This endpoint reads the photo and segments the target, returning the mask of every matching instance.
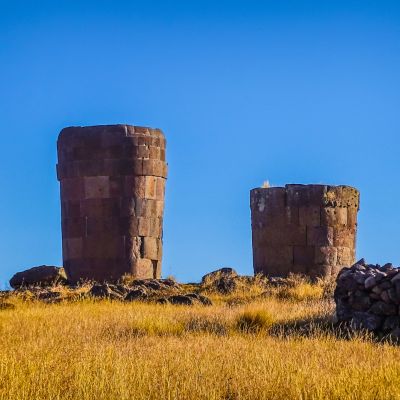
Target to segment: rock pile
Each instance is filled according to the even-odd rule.
[[[336,304],[336,313],[337,321],[350,323],[351,328],[355,330],[366,330],[371,331],[380,335],[389,335],[396,339],[400,339],[400,269],[395,268],[392,264],[386,264],[382,266],[367,264],[363,258],[350,268],[343,268],[339,274],[337,280],[337,285],[334,293],[334,297]]]

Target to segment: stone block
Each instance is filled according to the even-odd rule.
[[[162,266],[162,262],[160,258],[159,260],[154,261],[153,259],[152,263],[153,261],[153,272],[154,276],[152,276],[156,279],[160,279],[161,277]]]
[[[120,198],[94,198],[92,199],[86,199],[81,202],[81,215],[88,217],[101,217],[116,216],[120,215],[121,211],[121,202]]]
[[[331,275],[332,277],[336,277],[339,273],[342,270],[343,266],[338,264],[339,265],[331,266]]]
[[[307,244],[306,227],[296,226],[282,226],[281,228],[277,229],[273,227],[268,227],[260,231],[259,234],[260,244],[270,246],[290,245],[294,245],[303,246]]]
[[[155,197],[157,200],[164,201],[165,191],[165,179],[163,178],[156,178],[156,192]]]
[[[337,222],[336,209],[336,207],[322,207],[321,210],[321,226],[336,226]]]
[[[353,258],[352,252],[350,248],[346,247],[339,246],[338,248],[337,246],[337,264],[343,266],[349,266],[353,265],[354,261],[354,256]]]
[[[148,150],[149,150],[149,158],[151,159],[155,159],[160,160],[160,157],[161,151],[160,147],[154,146],[150,146]],[[162,161],[164,161],[163,159]],[[165,151],[164,152],[165,154]]]
[[[145,145],[139,145],[137,148],[137,154],[138,158],[149,159],[150,154],[149,149],[149,147]]]
[[[333,227],[320,226],[322,227],[307,227],[307,245],[314,246],[332,246],[334,241],[333,232]]]
[[[157,181],[155,177],[153,176],[146,176],[145,185],[145,198],[150,199],[156,199],[156,189]]]
[[[334,246],[338,247],[342,247],[355,248],[355,238],[356,230],[355,228],[347,227],[338,227],[334,229]]]
[[[324,199],[324,203],[325,207],[340,207],[342,203],[342,186],[328,186],[327,189]]]
[[[70,178],[66,179],[63,179],[61,183],[61,196],[62,200],[66,201],[75,200],[81,200],[84,196],[84,183],[83,179],[79,178]]]
[[[328,265],[333,266],[331,265],[336,265],[337,261],[337,248],[330,246],[325,246],[321,247],[315,247],[315,256],[314,263],[317,264]]]
[[[127,230],[126,221],[128,220],[122,218],[118,216],[111,216],[106,217],[102,216],[103,217],[90,217],[86,218],[86,236],[89,237],[95,236],[114,235],[124,235]]]
[[[162,174],[160,176],[164,178],[167,178],[168,172],[168,165],[165,163],[163,163],[162,166]]]
[[[294,246],[293,249],[293,263],[298,266],[306,266],[314,263],[314,251],[315,251],[313,246]]]
[[[79,218],[81,215],[81,202],[78,200],[72,200],[68,201],[61,201],[61,208],[62,218]]]
[[[63,257],[65,260],[78,259],[82,257],[83,253],[83,240],[80,236],[75,238],[69,238],[63,241]]]
[[[330,265],[310,265],[307,271],[307,275],[313,280],[320,278],[325,279],[323,278],[328,278],[332,276],[332,266]]]
[[[357,226],[357,215],[358,211],[357,207],[353,206],[347,208],[347,224],[349,227],[353,227]]]
[[[76,172],[79,177],[94,176],[98,176],[105,175],[105,169],[104,160],[98,160],[94,159],[96,160],[82,160],[75,162],[76,167],[75,168]]]
[[[86,228],[86,223],[85,218],[79,217],[77,218],[68,218],[62,219],[62,233],[64,238],[70,238],[81,237],[85,236]]]
[[[156,238],[161,238],[162,234],[162,221],[160,218],[154,217],[153,218],[149,218],[150,220],[150,229],[149,236]]]
[[[344,207],[355,207],[358,211],[359,205],[359,191],[352,187],[346,186],[342,186],[342,196],[341,200],[343,208]]]
[[[119,176],[121,168],[120,159],[104,159],[103,161],[102,159],[103,167],[103,176]]]
[[[155,260],[158,259],[158,241],[156,238],[150,237],[145,237],[143,238],[142,257],[145,258],[151,259]]]
[[[132,237],[135,236],[140,236],[139,223],[139,218],[135,217],[130,217],[126,218],[126,223],[125,221],[124,226],[127,226],[127,230],[125,234],[125,236],[128,235]]]
[[[300,206],[299,209],[299,224],[303,226],[320,226],[320,217],[321,211],[319,206]]]
[[[120,159],[126,157],[126,150],[123,145],[119,142],[118,143],[110,145],[105,147],[103,145],[103,149],[102,153],[103,159]]]
[[[125,182],[124,177],[118,176],[113,176],[109,178],[109,191],[110,197],[114,198],[123,197],[124,195],[124,184]]]
[[[139,217],[138,220],[138,228],[139,236],[149,236],[150,234],[150,222],[149,218],[145,218]]]
[[[157,217],[162,219],[163,215],[164,206],[164,202],[162,201],[158,201],[157,199],[156,204],[156,211],[155,213]]]
[[[124,176],[129,175],[140,174],[142,170],[142,160],[140,159],[121,159],[120,161],[119,159],[119,164],[118,175],[120,175]]]
[[[145,197],[146,185],[146,181],[147,177],[143,176],[137,176],[133,177],[133,186],[132,183],[132,177],[127,177],[125,183],[125,192],[126,196],[129,193],[134,196],[138,198],[143,198]]]
[[[93,177],[87,177],[83,178],[84,182],[84,195],[85,199],[96,198],[106,198],[110,197],[110,193],[109,176],[95,176]]]
[[[336,209],[337,215],[337,224],[341,226],[346,226],[347,224],[347,208],[343,207],[339,207]]]
[[[58,180],[62,180],[66,178],[74,178],[79,177],[79,175],[78,166],[76,162],[71,162],[65,161],[65,162],[57,164],[56,168]]]
[[[265,246],[263,250],[265,257],[264,262],[266,265],[283,266],[288,266],[293,264],[293,246]]]
[[[112,258],[119,254],[123,255],[125,251],[125,242],[124,237],[112,235],[103,235],[105,236],[85,237],[83,240],[83,246],[84,258],[95,258],[99,259]]]
[[[153,273],[153,264],[151,260],[147,259],[140,258],[135,262],[134,269],[134,274],[136,278],[141,279],[148,279],[153,278],[154,274]]]
[[[327,188],[326,185],[306,185],[290,184],[285,186],[286,190],[286,206],[295,206],[299,207],[303,206],[321,206],[326,193]]]
[[[161,161],[165,161],[166,159],[165,153],[165,149],[161,148],[160,149],[160,154],[159,158]]]
[[[299,208],[297,207],[293,207],[287,206],[285,207],[286,219],[286,224],[289,225],[299,225],[300,221],[299,216]]]

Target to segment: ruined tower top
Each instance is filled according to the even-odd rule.
[[[357,212],[359,208],[359,193],[357,189],[349,186],[307,185],[289,184],[283,187],[254,188],[250,193],[252,217],[253,261],[255,273],[262,273],[274,276],[286,276],[290,273],[299,273],[308,275],[313,278],[335,275],[343,266],[352,264],[355,259],[355,246],[357,223]]]

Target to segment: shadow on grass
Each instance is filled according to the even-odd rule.
[[[330,318],[317,318],[302,320],[292,321],[284,323],[277,323],[272,326],[269,332],[270,335],[281,338],[312,338],[331,337],[337,339],[346,340],[361,339],[370,341],[376,339],[372,333],[364,331],[355,331],[350,328],[349,324],[342,323],[338,324],[333,323]]]

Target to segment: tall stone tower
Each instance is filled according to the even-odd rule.
[[[62,130],[57,141],[58,157],[57,173],[61,188],[61,204],[63,255],[64,266],[69,280],[75,282],[81,279],[91,279],[99,281],[116,280],[125,274],[130,274],[139,278],[159,278],[161,274],[163,212],[167,165],[165,161],[165,139],[161,130],[127,125],[106,125],[86,127],[70,127]]]
[[[284,277],[291,273],[298,273],[307,275],[312,278],[333,276],[337,274],[342,267],[352,265],[355,260],[355,253],[357,222],[357,214],[359,207],[359,192],[354,188],[347,186],[303,185],[290,184],[283,187],[259,188],[251,190],[250,194],[252,229],[253,257],[254,272],[272,276],[279,276]]]

